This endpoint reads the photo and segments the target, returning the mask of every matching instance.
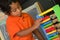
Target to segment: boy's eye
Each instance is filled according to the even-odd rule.
[[[13,12],[16,12],[16,9],[14,9]]]
[[[11,10],[11,12],[16,12],[18,8],[20,10],[21,9],[19,5],[17,8]]]
[[[17,9],[14,9],[10,11],[15,12],[16,12]]]

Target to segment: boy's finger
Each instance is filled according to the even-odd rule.
[[[37,19],[40,21],[42,21],[42,18],[39,18],[41,19]]]
[[[42,18],[40,18],[36,20],[38,22],[42,21]]]

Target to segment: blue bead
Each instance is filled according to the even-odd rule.
[[[43,25],[45,26],[46,25],[50,23],[52,23],[52,21],[50,19],[49,21],[42,24]]]
[[[58,32],[56,32],[47,36],[50,38],[54,36],[59,34],[58,33]]]
[[[43,16],[36,15],[37,20],[39,18],[43,18]]]

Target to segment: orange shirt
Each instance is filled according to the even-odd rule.
[[[21,17],[15,16],[8,16],[8,18],[6,22],[6,28],[8,33],[10,37],[10,40],[34,40],[32,33],[31,33],[27,35],[22,37],[15,35],[17,32],[24,30],[28,28],[32,27],[32,26],[34,22],[34,21],[31,16],[25,13],[24,14],[23,12]]]

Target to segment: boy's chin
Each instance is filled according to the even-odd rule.
[[[21,14],[16,15],[19,16],[21,16]]]

